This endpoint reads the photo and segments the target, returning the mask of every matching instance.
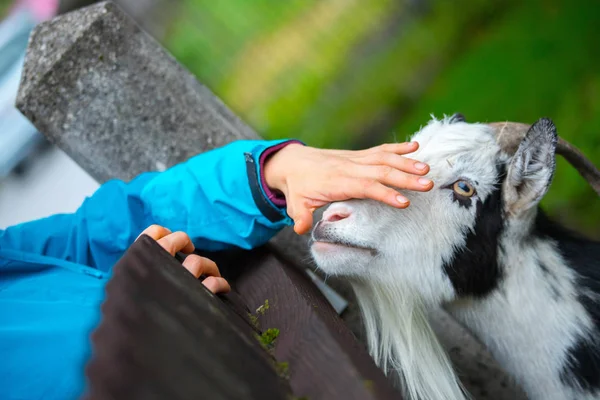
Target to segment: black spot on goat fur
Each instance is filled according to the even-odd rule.
[[[580,337],[568,351],[566,361],[561,373],[561,379],[564,383],[575,387],[579,387],[589,392],[600,392],[600,303],[596,300],[600,293],[600,242],[588,239],[553,222],[540,208],[535,222],[534,235],[540,238],[554,241],[567,266],[574,270],[577,275],[576,288],[578,295],[578,299],[594,323],[594,331],[588,335]]]
[[[496,288],[502,277],[502,273],[498,261],[499,246],[498,245],[499,237],[503,229],[502,200],[502,193],[501,184],[505,177],[505,168],[499,168],[496,188],[488,196],[484,202],[478,201],[476,205],[476,216],[474,228],[467,233],[464,246],[456,251],[451,260],[442,267],[450,280],[458,296],[466,296],[483,297]]]
[[[551,274],[548,268],[542,263],[538,261],[538,265],[541,270],[546,276],[551,275]]]
[[[587,392],[594,393],[600,389],[600,381],[599,366],[600,358],[599,349],[597,341],[590,338],[585,338],[581,337],[569,350],[566,361],[561,372],[560,377],[562,382],[568,385],[576,388],[580,388]]]
[[[561,297],[559,292],[556,286],[556,281],[557,279],[554,273],[548,269],[548,268],[544,263],[537,259],[537,264],[543,274],[545,279],[547,282],[552,293],[554,299],[556,300]]]

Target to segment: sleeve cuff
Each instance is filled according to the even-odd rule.
[[[267,148],[260,154],[259,160],[260,182],[262,190],[265,196],[271,203],[277,207],[282,208],[286,208],[286,200],[283,194],[279,192],[271,190],[266,183],[264,172],[264,166],[268,158],[272,155],[286,146],[293,143],[304,145],[305,144],[298,140],[290,140],[283,142]]]

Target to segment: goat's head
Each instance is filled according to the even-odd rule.
[[[541,119],[531,126],[511,123],[467,124],[461,116],[455,115],[440,121],[433,120],[411,138],[420,144],[419,150],[409,156],[427,163],[431,166],[429,176],[437,185],[426,193],[404,192],[412,204],[406,209],[396,209],[373,201],[357,200],[334,203],[327,210],[313,231],[312,254],[318,266],[326,273],[347,276],[352,279],[388,282],[400,281],[427,304],[448,302],[462,296],[481,296],[493,289],[502,273],[497,264],[498,240],[500,233],[509,231],[515,235],[524,232],[535,213],[536,207],[550,186],[555,168],[555,154],[558,141],[555,127],[549,119]]]
[[[396,209],[368,199],[333,203],[313,230],[311,252],[319,268],[327,274],[345,276],[353,284],[363,311],[370,350],[377,363],[387,372],[393,370],[406,374],[400,382],[410,398],[451,399],[462,397],[460,386],[451,373],[452,369],[426,321],[426,309],[448,303],[482,297],[493,291],[506,273],[499,264],[502,238],[516,238],[528,235],[537,211],[538,204],[549,188],[555,169],[555,152],[560,152],[587,178],[600,182],[599,172],[572,147],[558,138],[554,124],[549,119],[541,119],[531,126],[512,123],[474,124],[466,123],[460,114],[441,120],[433,120],[411,138],[421,145],[411,157],[430,164],[429,176],[436,184],[430,192],[403,192],[412,201],[408,209]],[[440,376],[446,376],[445,382],[440,383]],[[593,187],[600,193],[598,183]]]

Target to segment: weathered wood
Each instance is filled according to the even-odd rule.
[[[348,330],[326,300],[307,277],[296,268],[285,266],[264,248],[252,251],[227,254],[219,260],[227,277],[242,297],[238,298],[236,292],[223,296],[225,302],[219,301],[150,238],[142,236],[118,263],[106,290],[106,300],[102,307],[102,322],[93,334],[93,357],[87,368],[90,385],[88,399],[186,399],[190,398],[231,399],[272,399],[283,398],[290,386],[294,396],[312,399],[400,399],[399,395]],[[273,357],[260,346],[255,335],[275,327],[280,333],[274,341]],[[250,313],[259,320],[257,324],[247,317]],[[289,383],[280,376],[289,376]]]
[[[271,328],[279,329],[280,333],[275,345],[274,354],[278,361],[289,364],[290,384],[295,396],[305,396],[311,400],[324,399],[401,399],[400,395],[385,377],[361,344],[355,338],[327,301],[307,276],[297,269],[285,265],[272,254],[263,249],[259,249],[240,258],[237,264],[243,263],[243,269],[237,276],[231,278],[235,288],[244,299],[250,308],[255,310],[262,306],[264,311],[256,313],[261,331]],[[268,301],[268,309],[264,306]],[[220,265],[228,264],[222,261]]]
[[[142,236],[117,264],[106,290],[106,300],[102,307],[102,321],[92,336],[93,346],[93,357],[86,370],[90,384],[87,396],[88,400],[216,399],[289,399],[289,384],[279,376],[274,359],[261,347],[250,324],[244,322],[212,294],[151,238]]]

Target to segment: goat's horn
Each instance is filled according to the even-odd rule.
[[[600,194],[600,170],[576,147],[565,140],[559,137],[557,145],[556,152],[564,157],[579,173],[590,185],[599,196]]]
[[[556,152],[565,158],[579,173],[590,185],[600,197],[600,170],[576,147],[565,140],[559,137],[557,145]],[[530,127],[528,124],[509,122],[496,122],[487,124],[495,130],[498,143],[505,152],[511,155],[515,153],[519,145],[524,138]]]
[[[494,129],[496,139],[502,150],[511,156],[515,154],[520,144],[525,137],[530,127],[530,125],[512,122],[494,122],[494,123],[487,124]]]

